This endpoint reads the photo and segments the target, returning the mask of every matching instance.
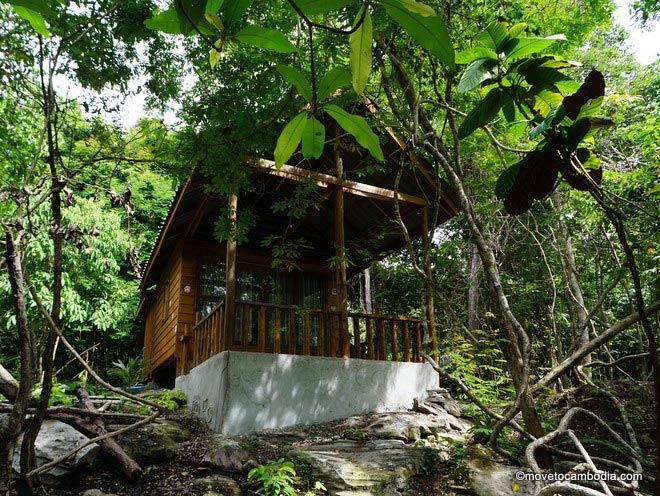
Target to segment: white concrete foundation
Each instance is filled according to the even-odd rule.
[[[176,379],[176,386],[185,392],[189,405],[215,432],[227,435],[234,435],[295,425],[308,425],[364,413],[389,411],[411,408],[414,397],[425,397],[427,389],[435,389],[438,385],[438,374],[427,364],[364,360],[360,359],[317,357],[282,354],[225,351],[213,357]]]

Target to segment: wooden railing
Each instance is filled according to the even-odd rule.
[[[235,313],[235,324],[231,330],[228,342],[230,350],[294,354],[312,356],[341,357],[344,349],[349,349],[351,358],[409,362],[421,362],[422,339],[421,321],[414,318],[361,313],[348,313],[348,320],[343,330],[340,325],[341,313],[311,308],[303,308],[296,306],[236,300]],[[190,331],[183,334],[181,351],[180,369],[177,374],[185,373],[224,349],[222,335],[225,306],[222,301],[206,316],[191,327]]]

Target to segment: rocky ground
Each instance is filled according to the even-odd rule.
[[[293,461],[298,478],[296,488],[302,496],[312,489],[318,480],[327,488],[317,494],[402,496],[471,494],[480,496],[533,495],[532,484],[516,481],[514,475],[519,469],[479,444],[472,442],[476,435],[470,419],[464,416],[464,408],[440,389],[423,402],[416,402],[414,410],[357,416],[311,426],[301,426],[230,438],[214,435],[184,408],[157,422],[119,438],[120,444],[129,455],[144,468],[144,476],[132,483],[122,480],[93,449],[84,451],[63,470],[58,469],[47,482],[59,484],[49,486],[46,493],[55,496],[111,496],[144,495],[173,496],[198,495],[206,496],[260,494],[255,486],[248,484],[247,474],[251,468],[280,459]],[[43,461],[66,451],[65,440],[71,435],[70,443],[78,440],[76,431],[68,432],[67,425],[50,425],[44,441],[55,448],[52,453],[43,455]],[[576,402],[583,404],[596,401],[586,391],[576,390],[571,398],[557,398],[554,407],[557,414]],[[600,413],[609,420],[610,411]],[[584,426],[586,434],[594,426]]]

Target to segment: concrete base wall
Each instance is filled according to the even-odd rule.
[[[190,408],[216,432],[228,435],[243,434],[260,430],[317,423],[364,413],[389,411],[412,407],[413,397],[426,397],[426,390],[438,387],[438,375],[428,364],[376,361],[356,359],[300,356],[295,355],[226,351],[213,357],[176,379],[176,386],[185,392]]]

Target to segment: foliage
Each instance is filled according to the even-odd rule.
[[[71,388],[68,384],[57,382],[55,379],[53,382],[51,394],[48,402],[49,406],[58,405],[70,406],[75,403],[74,398],[66,392]],[[32,399],[39,399],[41,395],[42,387],[38,386],[32,390]]]
[[[186,398],[184,393],[180,389],[177,388],[173,389],[166,389],[158,394],[149,398],[154,402],[162,406],[171,412],[176,411],[186,404]]]
[[[116,379],[120,386],[132,386],[143,380],[144,376],[145,360],[140,357],[129,357],[126,362],[120,359],[112,362],[113,367],[108,370],[108,376]]]
[[[370,437],[369,433],[365,430],[360,428],[354,427],[348,427],[344,432],[343,437],[363,443],[367,441]]]
[[[297,493],[294,485],[297,480],[295,467],[292,462],[282,458],[267,464],[257,466],[249,471],[247,478],[248,482],[258,488],[259,493],[268,496],[278,496],[282,495],[289,496],[293,496]]]

